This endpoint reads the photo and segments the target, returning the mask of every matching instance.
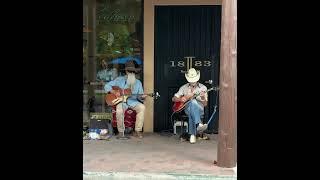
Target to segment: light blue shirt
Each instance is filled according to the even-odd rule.
[[[123,89],[129,88],[129,86],[126,81],[127,81],[127,76],[120,76],[118,77],[112,81],[108,82],[104,87],[105,92],[107,93],[112,90],[112,86],[117,86]],[[144,94],[144,92],[141,81],[137,79],[133,87],[132,94]],[[127,105],[131,106],[129,107],[134,107],[139,103],[141,103],[137,100],[137,96],[130,96],[127,100]],[[124,105],[126,105],[125,102]]]

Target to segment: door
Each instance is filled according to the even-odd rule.
[[[154,131],[158,132],[172,129],[172,124],[170,119],[172,104],[171,98],[173,97],[174,93],[178,91],[179,87],[187,82],[183,72],[192,67],[201,71],[200,82],[208,87],[219,85],[219,64],[220,54],[221,6],[216,4],[213,6],[155,6],[155,71],[155,90],[161,94],[161,98],[155,101],[154,120]],[[211,91],[209,94],[209,103],[205,111],[204,122],[208,121],[209,117],[213,111],[216,103],[216,98],[217,92]],[[218,107],[215,116],[216,120],[209,124],[209,130],[217,129],[218,115]],[[204,83],[209,80],[213,81],[212,85]]]

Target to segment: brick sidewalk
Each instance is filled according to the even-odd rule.
[[[233,176],[234,174],[233,169],[220,168],[213,165],[214,160],[216,160],[217,152],[217,135],[209,135],[210,140],[197,140],[196,144],[191,144],[188,142],[181,142],[177,136],[163,136],[156,133],[146,134],[142,140],[132,137],[128,140],[119,140],[113,137],[108,141],[101,141],[87,140],[83,142],[84,151],[83,156],[83,168],[84,172],[112,172],[127,173],[131,172],[140,173],[153,173],[168,174],[168,173],[188,175],[194,175],[198,174],[216,176]]]

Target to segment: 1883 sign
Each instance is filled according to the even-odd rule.
[[[202,59],[196,58],[192,56],[186,56],[188,57],[180,58],[175,58],[169,61],[170,65],[171,68],[180,67],[182,68],[187,67],[187,69],[194,67],[196,68],[199,67],[211,67],[212,65],[210,58],[206,58]]]

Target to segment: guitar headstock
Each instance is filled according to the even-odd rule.
[[[210,88],[206,91],[208,92],[214,90],[214,88]]]
[[[153,98],[158,99],[160,96],[161,95],[157,92],[153,93],[151,93],[151,97],[155,97]]]
[[[219,87],[212,87],[208,89],[207,92],[214,90],[212,91],[218,91],[219,89]]]

